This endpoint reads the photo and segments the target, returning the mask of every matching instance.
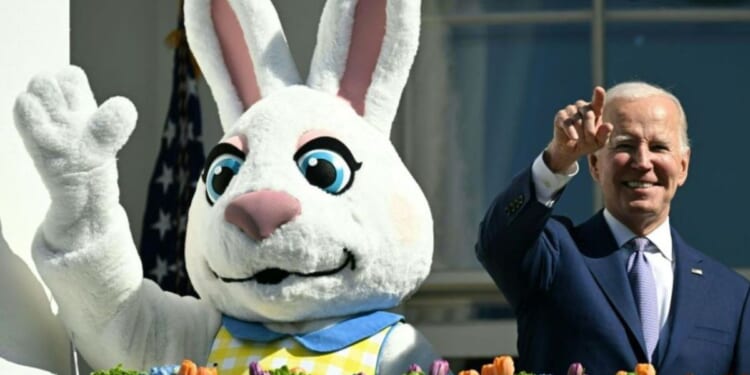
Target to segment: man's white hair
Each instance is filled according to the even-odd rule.
[[[655,96],[661,96],[669,98],[675,103],[678,110],[680,130],[680,136],[682,151],[684,152],[690,149],[690,143],[687,131],[688,126],[685,112],[678,98],[668,91],[655,85],[639,81],[631,81],[618,84],[612,87],[607,90],[604,105],[605,109],[607,104],[617,99],[630,100],[640,99]]]

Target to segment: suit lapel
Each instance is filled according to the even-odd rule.
[[[707,290],[707,283],[706,278],[711,276],[692,272],[696,270],[700,270],[703,259],[699,253],[688,246],[674,230],[672,230],[673,247],[676,264],[673,291],[673,296],[670,308],[672,312],[672,327],[662,368],[667,368],[676,357],[682,344],[686,341],[687,336],[694,324],[697,314],[705,300],[704,296]]]
[[[619,248],[603,216],[600,212],[578,228],[578,242],[585,261],[596,282],[607,297],[609,302],[631,334],[636,339],[640,346],[641,355],[645,357],[645,343],[635,303],[627,276],[626,269],[628,250]]]

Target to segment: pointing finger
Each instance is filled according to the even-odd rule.
[[[604,104],[605,96],[605,91],[601,86],[596,86],[593,91],[590,106],[591,110],[593,110],[598,119],[601,115]]]

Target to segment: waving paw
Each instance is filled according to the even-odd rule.
[[[69,66],[55,75],[40,75],[33,78],[29,84],[27,90],[18,97],[14,109],[15,121],[19,132],[40,173],[48,185],[57,183],[57,179],[70,175],[84,173],[106,166],[114,168],[115,155],[125,142],[134,128],[137,116],[135,108],[128,99],[121,97],[111,98],[98,107],[85,74],[79,67]]]

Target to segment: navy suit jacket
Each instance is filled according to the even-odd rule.
[[[481,225],[476,251],[479,259],[512,306],[518,321],[518,369],[540,373],[565,374],[570,363],[581,362],[589,375],[613,375],[619,370],[633,371],[636,364],[648,362],[640,322],[626,272],[628,250],[619,248],[601,212],[577,227],[567,218],[552,216],[550,209],[537,201],[530,168],[518,175],[507,189],[498,196],[489,209]],[[748,298],[750,285],[746,279],[691,247],[672,229],[675,268],[673,294],[668,322],[661,335],[653,361],[659,375],[705,375],[750,374],[750,312]]]

